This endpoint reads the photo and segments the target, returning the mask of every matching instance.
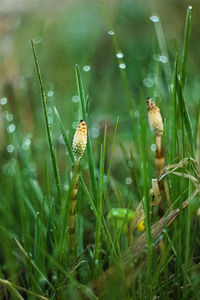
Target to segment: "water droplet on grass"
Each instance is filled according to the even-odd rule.
[[[163,63],[167,63],[168,61],[168,60],[167,56],[163,55],[162,55],[159,57],[159,61]]]
[[[7,152],[12,153],[14,151],[15,147],[11,144],[9,144],[6,149],[7,149]]]
[[[152,22],[156,23],[159,22],[159,17],[155,15],[153,15],[149,18]]]
[[[9,113],[8,113],[6,117],[7,121],[9,122],[13,121],[13,114]]]
[[[151,78],[147,77],[148,78],[144,78],[143,83],[146,87],[150,88],[153,87],[153,80]]]
[[[5,105],[7,103],[7,99],[8,98],[4,97],[0,99],[0,103],[1,105]]]
[[[88,72],[91,70],[91,66],[90,65],[86,65],[83,67],[83,71]]]
[[[126,64],[125,63],[121,63],[120,65],[119,63],[119,68],[122,69],[126,69]]]
[[[188,9],[192,10],[192,6],[190,6],[192,5],[188,6]]]
[[[120,52],[119,51],[116,55],[117,58],[122,59],[124,56],[124,54]]]
[[[54,92],[52,91],[48,91],[47,95],[48,97],[52,97],[54,94]]]
[[[63,191],[68,191],[69,189],[69,185],[70,184],[66,183],[63,188],[65,190]]]
[[[81,100],[80,99],[78,95],[74,95],[72,98],[72,102],[77,103]]]
[[[157,148],[156,144],[152,144],[151,146],[151,150],[155,152]]]
[[[30,139],[26,139],[26,141],[25,139],[22,145],[22,149],[26,151],[27,150],[29,150],[31,144],[31,140]]]
[[[115,33],[115,32],[111,30],[109,31],[108,32],[109,35],[114,35]]]
[[[125,180],[125,184],[130,185],[132,183],[132,179],[129,177],[128,176]]]
[[[7,129],[7,131],[9,134],[14,132],[16,129],[16,128],[15,124],[10,124]]]

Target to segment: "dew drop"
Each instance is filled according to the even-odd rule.
[[[72,98],[72,102],[77,103],[81,100],[80,99],[78,95],[74,95]]]
[[[0,99],[0,103],[1,105],[5,105],[7,103],[7,99],[8,98],[4,97]]]
[[[152,144],[151,146],[151,150],[155,152],[157,148],[156,144]]]
[[[69,189],[69,184],[67,183],[63,185],[65,186],[63,187],[64,191],[68,191]]]
[[[192,5],[188,6],[188,9],[192,10],[192,6],[190,6]]]
[[[86,65],[83,67],[83,71],[88,72],[91,70],[91,66],[90,65]]]
[[[14,151],[15,147],[11,144],[9,144],[6,149],[7,149],[7,152],[12,153]]]
[[[6,117],[7,121],[9,122],[13,121],[13,114],[9,113],[8,113]]]
[[[13,133],[14,132],[16,128],[15,124],[10,124],[7,129],[8,134],[9,133]]]
[[[159,17],[155,15],[152,15],[150,18],[151,21],[155,23],[159,22]]]
[[[54,94],[54,92],[52,91],[48,91],[47,95],[48,97],[52,97]]]
[[[163,55],[162,54],[159,58],[159,61],[165,64],[166,62],[167,64],[168,60],[167,56]]]
[[[132,179],[129,177],[128,176],[125,180],[125,184],[130,185],[132,183]]]
[[[29,149],[31,144],[31,140],[29,138],[25,140],[24,141],[22,145],[22,149],[26,151],[27,150]]]
[[[143,83],[146,87],[151,88],[153,85],[153,80],[151,78],[147,77],[148,78],[144,78]]]
[[[37,215],[41,214],[38,212],[40,211],[35,212],[37,213]]]
[[[111,30],[109,31],[108,32],[109,35],[114,35],[115,33],[115,32]]]
[[[119,66],[120,69],[126,69],[126,64],[124,63],[120,63]]]
[[[124,54],[120,52],[119,51],[116,55],[117,58],[122,59],[124,56]]]

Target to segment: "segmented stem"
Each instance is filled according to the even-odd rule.
[[[75,232],[75,215],[77,199],[78,186],[78,182],[80,174],[80,171],[78,171],[76,175],[75,173],[73,192],[72,193],[72,197],[70,205],[70,216],[69,221],[70,219],[69,230],[70,248],[69,247],[70,257],[70,263],[73,268],[75,267],[75,265],[77,257],[77,244]],[[75,172],[76,172],[76,168],[74,165],[72,169],[72,175],[74,171]]]

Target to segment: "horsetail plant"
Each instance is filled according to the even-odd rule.
[[[74,135],[72,146],[73,153],[74,155],[75,161],[72,168],[73,180],[73,189],[71,201],[70,206],[70,222],[69,226],[70,232],[69,230],[70,236],[70,261],[73,268],[75,265],[77,253],[76,248],[75,224],[75,214],[77,198],[78,186],[78,182],[80,174],[79,165],[80,160],[84,153],[86,147],[87,141],[87,127],[86,122],[82,121],[81,119]]]
[[[157,176],[159,177],[161,173],[163,166],[164,162],[164,158],[162,148],[162,136],[164,131],[163,126],[163,122],[160,110],[156,105],[152,99],[148,98],[147,99],[147,107],[149,124],[152,131],[153,131],[156,138],[156,159],[155,159],[157,171]]]

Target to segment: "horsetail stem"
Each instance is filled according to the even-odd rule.
[[[69,226],[70,242],[70,259],[72,267],[74,268],[77,256],[76,244],[75,227],[75,215],[77,198],[78,186],[78,182],[80,174],[79,165],[80,160],[84,153],[86,147],[87,141],[87,127],[86,123],[82,120],[80,120],[78,127],[75,132],[72,145],[73,153],[75,158],[75,162],[72,168],[72,173],[74,176],[73,181],[74,183],[73,188],[72,197],[70,205],[70,222]]]

